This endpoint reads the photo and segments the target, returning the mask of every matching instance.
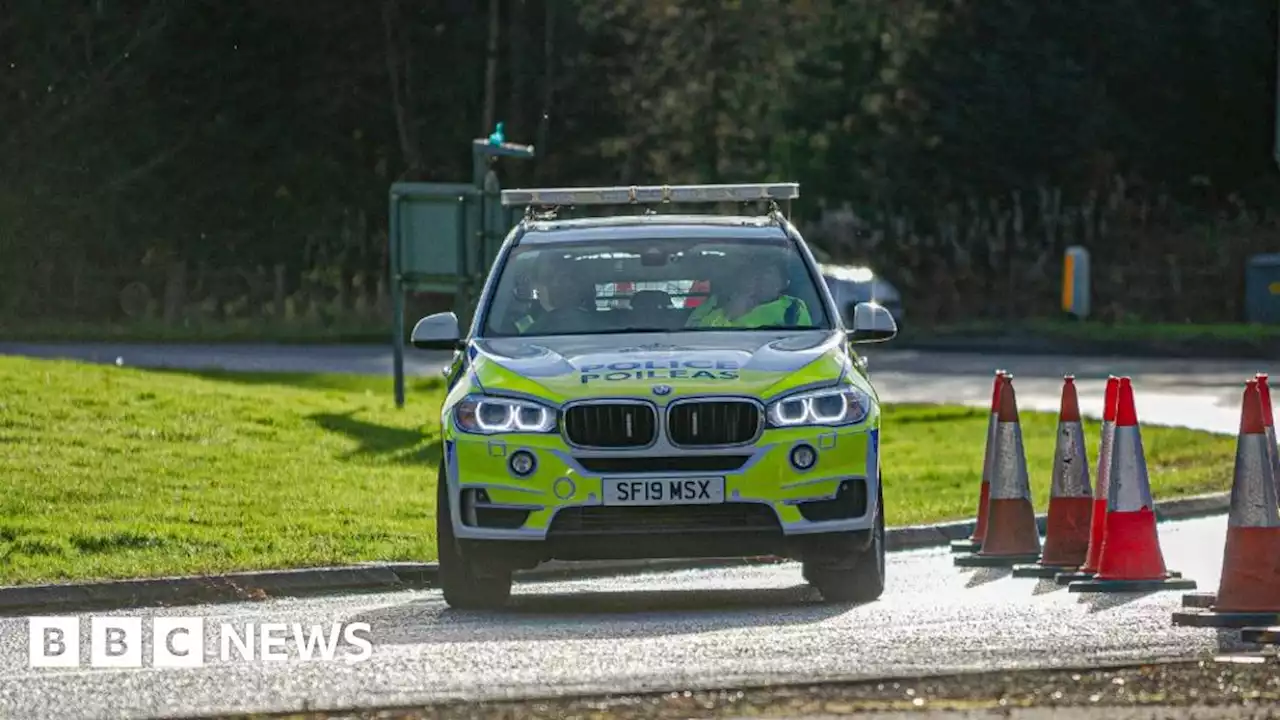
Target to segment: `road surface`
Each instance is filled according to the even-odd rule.
[[[892,553],[884,598],[862,607],[821,605],[803,585],[796,565],[660,573],[622,578],[521,584],[511,609],[502,613],[452,612],[434,590],[372,595],[181,608],[162,613],[205,617],[210,656],[205,667],[184,669],[29,669],[26,620],[0,620],[0,714],[15,717],[128,717],[408,704],[438,700],[675,689],[1001,668],[1078,666],[1124,659],[1179,657],[1234,648],[1234,632],[1174,627],[1169,616],[1180,605],[1180,591],[1096,596],[1075,594],[1044,581],[1011,578],[1006,571],[956,568],[945,548]],[[993,368],[1012,370],[1021,408],[1055,410],[1063,372],[1076,374],[1085,413],[1100,413],[1102,384],[1108,372],[1133,376],[1141,421],[1235,433],[1241,384],[1255,372],[1276,370],[1260,363],[941,355],[880,349],[869,352],[871,369],[885,400],[987,404]],[[390,353],[377,348],[113,348],[26,346],[21,352],[137,365],[218,366],[233,369],[390,372]],[[219,659],[217,633],[223,622],[242,635],[247,623],[273,622],[304,624],[369,622],[374,653],[364,662],[295,659],[281,664]],[[1161,525],[1168,566],[1214,590],[1219,575],[1225,520],[1219,517]],[[442,358],[412,356],[411,373],[434,373]],[[155,610],[114,613],[151,616]]]
[[[887,591],[880,601],[857,607],[822,605],[803,584],[796,565],[675,572],[620,578],[518,585],[511,609],[500,613],[452,611],[434,590],[372,595],[181,608],[161,613],[205,618],[208,666],[190,669],[28,669],[26,620],[0,620],[0,714],[22,718],[147,717],[203,713],[402,705],[440,700],[702,688],[986,669],[1077,666],[1127,659],[1179,657],[1231,648],[1231,634],[1172,626],[1169,615],[1179,606],[1180,592],[1096,596],[1075,594],[1047,581],[1013,578],[1006,571],[955,569],[950,553],[940,549],[894,553],[890,559]],[[369,622],[373,654],[364,662],[296,658],[281,664],[219,658],[219,631],[224,622],[242,637],[249,622],[318,624]],[[1217,578],[1224,521],[1214,518],[1163,525],[1162,538],[1170,567],[1209,584]],[[114,614],[151,616],[153,610]],[[81,645],[88,648],[88,619]]]

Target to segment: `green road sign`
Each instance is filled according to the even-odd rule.
[[[478,293],[505,237],[517,220],[516,212],[500,204],[500,187],[493,163],[499,157],[532,158],[534,147],[504,142],[500,125],[492,136],[472,141],[473,174],[472,183],[437,183],[401,182],[393,184],[390,191],[389,223],[390,289],[392,294],[395,397],[397,408],[404,405],[405,294],[410,291],[453,293],[454,309],[463,328],[469,326]]]

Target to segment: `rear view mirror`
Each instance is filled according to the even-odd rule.
[[[411,343],[414,348],[432,350],[457,350],[460,346],[460,332],[457,316],[452,311],[434,314],[421,319],[414,327],[411,336]]]
[[[891,339],[897,334],[896,322],[889,311],[883,307],[873,302],[860,302],[854,308],[852,328],[849,334],[850,341],[858,343],[881,342]]]

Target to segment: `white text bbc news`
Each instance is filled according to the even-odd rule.
[[[76,668],[82,666],[86,654],[88,667],[101,668],[176,667],[199,667],[214,658],[223,662],[286,662],[290,660],[339,660],[349,663],[363,662],[371,658],[373,647],[368,623],[331,623],[327,625],[306,625],[299,623],[217,623],[207,636],[205,618],[186,616],[154,616],[149,618],[110,616],[89,618],[88,652],[83,654],[81,646],[81,619],[77,617],[28,617],[30,667]],[[144,645],[150,647],[144,659]]]

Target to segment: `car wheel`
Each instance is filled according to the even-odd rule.
[[[455,609],[496,609],[504,605],[510,596],[512,585],[512,574],[509,570],[503,571],[484,568],[477,564],[474,558],[469,557],[454,534],[451,518],[447,480],[443,461],[438,472],[436,530],[439,559],[439,580],[446,603]]]
[[[864,603],[878,599],[883,593],[885,585],[886,549],[883,493],[882,488],[878,494],[877,510],[870,544],[864,549],[858,551],[851,564],[847,561],[838,565],[805,561],[803,567],[803,578],[818,590],[825,601],[840,603]]]

